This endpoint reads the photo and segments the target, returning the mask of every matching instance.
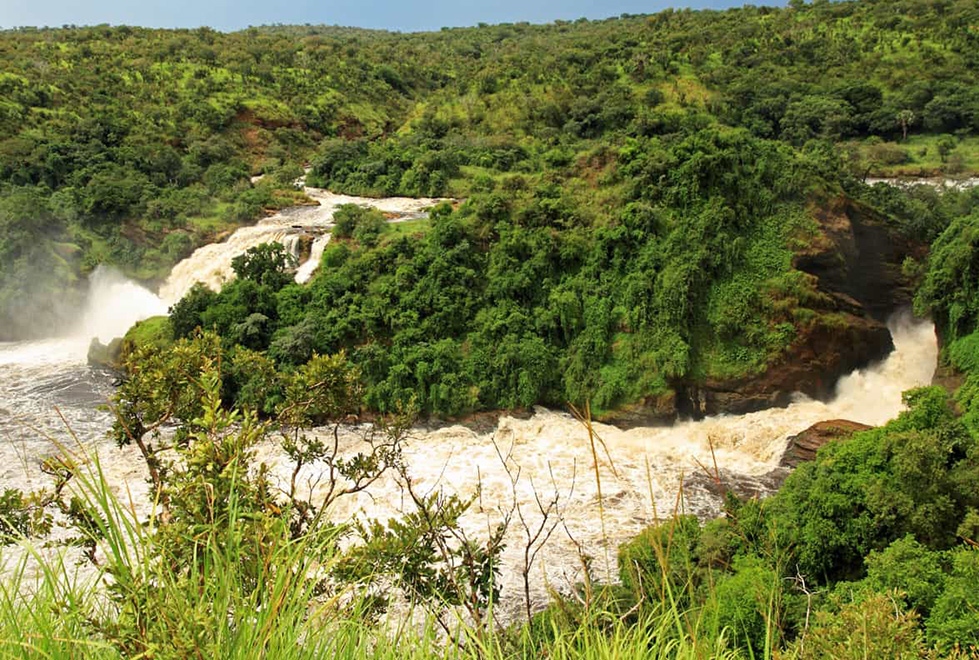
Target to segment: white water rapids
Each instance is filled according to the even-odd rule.
[[[314,237],[310,258],[300,266],[295,281],[305,283],[312,277],[328,241],[334,213],[339,206],[347,204],[371,206],[397,219],[423,217],[426,209],[443,200],[428,198],[392,198],[374,199],[335,194],[322,189],[305,187],[304,192],[319,205],[291,207],[262,220],[255,225],[237,230],[225,241],[204,246],[195,251],[191,256],[176,265],[160,289],[160,297],[171,304],[177,301],[198,281],[216,290],[234,275],[230,261],[250,248],[266,242],[279,242],[285,245],[298,245],[297,236],[308,234]]]
[[[834,400],[822,403],[801,397],[787,408],[660,427],[625,430],[595,424],[601,442],[597,448],[604,517],[601,521],[595,463],[587,431],[568,414],[539,408],[527,419],[504,416],[482,433],[461,425],[438,428],[415,427],[403,450],[410,474],[421,493],[439,489],[477,498],[463,522],[468,534],[479,537],[517,505],[533,531],[542,519],[538,504],[557,501],[548,521],[560,523],[530,569],[534,603],[546,603],[548,588],[563,590],[582,579],[579,550],[593,557],[596,577],[615,577],[615,547],[655,520],[672,513],[682,478],[714,464],[728,474],[756,476],[769,472],[779,461],[788,437],[819,421],[840,418],[871,424],[881,424],[900,413],[902,391],[931,382],[937,359],[936,337],[931,323],[903,319],[892,324],[895,351],[881,363],[841,379]],[[108,413],[94,409],[112,393],[111,376],[85,365],[88,342],[94,335],[105,341],[124,332],[136,319],[165,312],[166,304],[150,292],[102,270],[93,279],[88,310],[67,338],[0,345],[0,488],[31,489],[46,485],[37,468],[40,459],[57,451],[57,443],[76,446],[65,426],[66,421],[87,452],[98,452],[105,475],[120,492],[145,493],[144,472],[135,451],[118,449],[104,437],[110,422]],[[338,522],[358,515],[385,519],[409,508],[410,500],[394,477],[382,479],[365,492],[341,500],[330,513]],[[517,617],[523,602],[521,571],[526,534],[513,514],[503,558],[501,617]],[[210,277],[219,261],[229,263],[234,251],[246,249],[233,236],[228,242],[202,249],[173,271],[174,290],[191,285],[195,275]],[[260,456],[286,484],[289,469],[272,441],[261,448]],[[354,452],[361,448],[363,427],[346,427],[342,435],[341,451]],[[388,210],[410,213],[423,207],[406,207],[404,200],[394,200]],[[703,513],[714,504],[689,501],[686,509]],[[332,207],[303,212],[312,213],[332,214]],[[252,227],[235,232],[251,235]]]
[[[946,190],[966,191],[979,185],[979,177],[954,178],[950,177],[883,177],[877,178],[871,177],[864,180],[867,185],[883,184],[903,188],[910,188],[921,185],[930,187],[941,191]]]
[[[579,548],[593,558],[597,578],[616,578],[615,548],[651,523],[674,512],[682,478],[715,465],[724,473],[754,477],[764,475],[776,467],[784,452],[787,438],[820,421],[842,418],[873,425],[884,423],[902,411],[901,392],[931,382],[937,359],[937,344],[932,324],[904,318],[891,325],[896,350],[881,363],[841,378],[833,401],[821,402],[802,397],[783,410],[777,408],[739,416],[722,416],[665,427],[634,428],[629,431],[595,423],[604,523],[600,518],[598,483],[588,431],[569,414],[538,408],[528,420],[503,416],[492,431],[479,433],[460,425],[437,429],[416,428],[404,451],[409,471],[420,492],[444,491],[477,498],[466,520],[467,533],[483,537],[505,514],[518,504],[532,531],[542,520],[538,500],[546,506],[557,499],[551,522],[561,521],[532,569],[532,600],[539,605],[547,602],[547,587],[565,590],[582,579]],[[399,483],[391,477],[374,485],[369,492],[339,502],[333,517],[340,520],[359,515],[387,520],[411,502]],[[527,534],[513,515],[504,556],[502,615],[517,616],[523,592],[521,570]],[[702,514],[717,511],[718,501],[686,501],[683,510]],[[289,471],[271,448],[262,455],[284,479]],[[351,452],[361,445],[356,429],[347,429],[343,446]]]

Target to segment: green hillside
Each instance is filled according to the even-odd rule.
[[[744,129],[741,139],[785,141],[824,169],[828,183],[809,178],[806,186],[833,187],[841,172],[965,172],[975,166],[977,16],[971,2],[832,2],[714,12],[675,11],[592,22],[500,25],[409,35],[326,27],[254,28],[234,34],[108,26],[0,32],[0,183],[3,187],[0,306],[4,337],[16,336],[36,326],[23,316],[58,312],[43,293],[62,290],[100,263],[111,263],[143,281],[158,281],[175,261],[227,228],[294,200],[288,184],[302,163],[315,164],[314,181],[347,192],[468,195],[506,184],[586,227],[613,224],[645,185],[634,162],[704,130]],[[831,143],[841,144],[839,162],[820,149]],[[547,185],[560,187],[562,199],[547,202]],[[252,187],[247,177],[261,173],[277,174]]]

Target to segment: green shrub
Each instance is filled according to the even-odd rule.
[[[883,594],[876,594],[856,601],[842,604],[837,611],[820,610],[815,613],[814,622],[805,635],[790,648],[788,655],[798,657],[802,660],[821,660],[829,658],[836,660],[863,660],[870,658],[916,659],[925,656],[925,648],[916,613],[902,611],[894,597]]]
[[[979,552],[973,547],[957,549],[952,555],[952,570],[945,584],[944,590],[935,602],[930,615],[925,622],[929,640],[946,651],[958,646],[964,648],[979,647],[979,591],[976,587],[979,583]]]
[[[162,351],[174,342],[174,332],[170,316],[155,316],[138,322],[129,329],[124,337],[123,353],[149,346]]]
[[[931,551],[919,543],[911,536],[906,536],[895,541],[882,551],[871,551],[866,558],[867,574],[866,583],[879,593],[892,592],[900,594],[909,609],[914,609],[923,619],[927,617],[937,597],[943,590],[946,576],[942,564],[942,554]]]
[[[973,256],[979,248],[979,213],[956,218],[932,245],[927,274],[915,298],[915,309],[920,313],[931,313],[941,334],[948,342],[971,334],[979,323],[979,267]]]
[[[863,577],[863,557],[873,550],[881,550],[908,533],[933,550],[950,549],[956,542],[955,531],[968,508],[976,505],[979,494],[972,486],[976,469],[975,441],[951,412],[946,391],[934,386],[904,393],[909,409],[885,427],[856,434],[846,442],[833,443],[821,449],[815,462],[802,465],[789,477],[770,505],[779,528],[794,548],[801,572],[810,579],[827,582]]]
[[[718,574],[709,594],[706,598],[707,616],[714,619],[718,636],[724,629],[738,647],[747,649],[753,657],[769,657],[773,649],[777,648],[781,641],[781,630],[785,607],[782,577],[759,557],[738,557],[732,565],[733,573]]]
[[[620,578],[624,587],[632,593],[637,602],[642,601],[652,605],[659,603],[682,610],[694,602],[693,596],[706,576],[697,553],[700,536],[700,526],[696,516],[676,516],[668,521],[647,528],[634,538],[620,547],[618,559]]]
[[[334,226],[332,232],[337,238],[353,238],[368,246],[375,245],[378,237],[386,225],[386,220],[382,212],[376,209],[352,204],[344,204],[337,208],[333,215]]]

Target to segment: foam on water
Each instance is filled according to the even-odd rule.
[[[3,398],[0,402],[0,481],[4,486],[30,489],[41,485],[38,464],[43,457],[60,451],[58,444],[75,445],[75,436],[87,446],[100,443],[110,423],[108,413],[97,408],[111,395],[111,377],[87,365],[87,352],[93,337],[104,343],[123,335],[138,320],[167,312],[167,306],[152,293],[109,268],[99,267],[91,274],[85,307],[79,312],[76,325],[58,333],[59,337],[35,341],[0,344],[0,380],[3,384]]]
[[[615,579],[615,548],[658,518],[672,514],[683,477],[713,465],[730,474],[759,475],[768,472],[779,461],[787,437],[823,419],[846,418],[871,424],[880,424],[900,413],[902,391],[929,383],[938,357],[933,325],[905,320],[891,326],[896,349],[885,361],[841,379],[834,400],[823,403],[802,397],[788,407],[738,416],[721,416],[664,427],[622,429],[595,423],[595,454],[586,429],[568,413],[538,408],[529,419],[502,416],[494,429],[481,433],[460,425],[437,428],[416,427],[405,444],[404,457],[417,492],[427,493],[442,489],[476,501],[462,521],[467,534],[479,539],[517,506],[532,530],[544,519],[537,503],[557,502],[548,520],[561,523],[535,561],[531,571],[531,596],[536,606],[547,602],[549,588],[567,589],[582,578],[579,550],[593,557],[597,577]],[[73,443],[54,407],[58,406],[86,451],[97,452],[107,479],[128,502],[126,492],[145,493],[145,470],[133,448],[119,450],[104,438],[111,417],[93,407],[112,392],[108,380],[83,364],[66,364],[59,356],[71,340],[0,345],[0,376],[8,386],[0,411],[0,482],[12,487],[35,488],[44,483],[36,468],[38,458],[58,450],[54,442]],[[410,499],[398,479],[389,474],[361,493],[340,499],[329,513],[337,523],[360,517],[387,519],[410,509]],[[501,573],[502,600],[497,614],[505,618],[520,616],[523,594],[521,574],[526,533],[512,514]],[[262,445],[257,459],[267,462],[285,487],[290,475],[290,468],[274,441]],[[365,448],[362,427],[344,427],[341,432],[341,452],[347,456]],[[315,483],[324,468],[315,464],[300,474],[300,483]],[[708,511],[717,504],[687,501],[685,510]],[[604,525],[600,520],[598,471],[600,476]],[[314,501],[325,494],[323,484],[313,488]]]
[[[304,284],[308,282],[319,267],[322,256],[330,240],[332,235],[328,233],[320,236],[315,239],[311,246],[309,258],[298,269],[295,276],[295,281],[300,284]]]
[[[902,411],[901,392],[930,382],[936,365],[937,344],[932,324],[901,319],[891,325],[896,350],[881,363],[842,378],[833,401],[822,402],[800,397],[791,406],[737,416],[721,416],[664,427],[622,429],[595,423],[604,527],[599,520],[599,486],[592,444],[586,429],[569,414],[540,408],[528,420],[504,416],[491,432],[477,433],[465,426],[416,430],[405,447],[406,464],[416,487],[424,494],[441,488],[477,500],[463,521],[468,534],[484,536],[513,506],[519,506],[532,530],[543,518],[537,503],[556,500],[561,524],[539,556],[532,573],[532,597],[537,604],[546,603],[548,587],[568,588],[582,578],[579,548],[596,559],[597,576],[615,578],[615,547],[658,518],[673,513],[683,477],[713,465],[728,473],[757,476],[771,471],[781,458],[787,437],[819,421],[841,417],[870,424],[881,424]],[[344,521],[356,516],[386,519],[404,510],[410,501],[398,480],[388,476],[366,492],[339,501],[331,512],[334,520]],[[524,532],[514,519],[504,554],[502,615],[518,616],[521,601]],[[289,471],[277,450],[268,445],[262,455],[285,481]],[[344,431],[343,450],[351,453],[364,446],[355,428]],[[687,501],[684,506],[697,511],[717,510],[717,503]],[[315,479],[315,468],[304,476]]]

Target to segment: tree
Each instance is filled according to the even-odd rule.
[[[194,284],[188,292],[177,302],[168,309],[174,338],[189,338],[196,329],[203,325],[202,314],[217,301],[217,294],[205,285],[199,282]]]
[[[942,163],[947,163],[949,154],[956,148],[957,142],[953,136],[945,134],[939,137],[937,143],[937,149]]]
[[[972,648],[979,646],[979,595],[975,587],[979,578],[979,551],[974,547],[957,548],[951,556],[952,569],[944,590],[935,603],[931,614],[926,621],[928,638],[944,650],[950,650],[955,647]]]
[[[339,238],[354,238],[365,245],[372,246],[376,243],[376,239],[386,226],[386,220],[382,212],[373,208],[360,206],[355,204],[345,204],[338,207],[334,213],[333,219],[334,223],[333,235]]]
[[[897,113],[897,121],[901,128],[902,132],[902,139],[906,141],[909,127],[913,124],[916,118],[915,112],[909,109],[904,109]]]
[[[232,259],[232,267],[238,278],[253,281],[258,284],[270,287],[273,291],[277,291],[292,281],[291,271],[296,265],[296,259],[280,242],[264,243],[248,249],[245,254],[237,256]]]

